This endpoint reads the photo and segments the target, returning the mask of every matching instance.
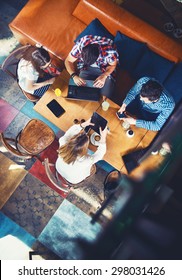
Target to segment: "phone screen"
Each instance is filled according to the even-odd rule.
[[[127,118],[126,117],[125,113],[122,113],[116,112],[116,114],[119,119],[123,118]]]
[[[56,117],[60,117],[65,111],[63,107],[54,99],[52,101],[47,104],[47,106]]]

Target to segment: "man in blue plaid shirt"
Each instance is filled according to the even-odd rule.
[[[159,131],[164,124],[172,112],[175,106],[174,101],[172,97],[162,86],[159,82],[152,78],[146,77],[142,77],[137,82],[131,89],[124,100],[122,105],[118,111],[120,114],[126,111],[126,112],[133,117],[121,118],[123,120],[127,120],[128,123],[132,125],[136,125],[136,127],[144,128],[148,130]]]
[[[114,45],[112,40],[105,37],[98,36],[86,35],[77,41],[70,52],[65,61],[65,65],[67,70],[73,79],[76,85],[81,86],[85,86],[85,80],[93,80],[95,87],[101,88],[101,94],[105,97],[110,97],[114,89],[115,79],[115,74],[116,66],[119,60],[119,56],[117,51]],[[75,66],[75,61],[76,63],[77,66]]]

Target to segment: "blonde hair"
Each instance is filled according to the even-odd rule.
[[[87,155],[88,146],[89,140],[87,134],[84,132],[86,131],[82,131],[80,132],[69,139],[67,143],[63,145],[57,150],[58,154],[67,164],[74,163],[78,157],[81,157]]]

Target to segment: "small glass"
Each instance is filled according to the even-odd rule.
[[[62,92],[59,88],[56,88],[54,91],[56,96],[59,97],[61,96]]]
[[[170,153],[171,153],[171,146],[168,144],[170,143],[164,142],[162,145],[161,149],[159,151],[160,155],[165,156]]]
[[[167,151],[163,146],[159,151],[160,155],[165,156],[169,153],[168,149]]]
[[[109,102],[105,101],[103,102],[102,103],[102,109],[105,111],[107,111],[110,106]]]
[[[168,22],[164,24],[164,30],[167,32],[172,32],[174,29],[174,24],[172,22]]]
[[[130,124],[126,121],[128,120],[126,120],[122,122],[122,126],[124,130],[128,130],[130,128]]]
[[[129,138],[132,138],[134,135],[134,131],[130,129],[129,130],[128,129],[126,133]]]

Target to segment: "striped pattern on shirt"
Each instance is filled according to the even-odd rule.
[[[149,121],[137,119],[136,124],[137,127],[146,128],[144,129],[156,131],[160,130],[172,112],[175,106],[175,103],[171,95],[163,88],[163,90],[160,97],[158,101],[154,102],[146,103],[142,102],[143,109],[144,109],[149,112],[154,113],[159,113],[159,114],[155,121]],[[136,96],[140,94],[140,91],[143,84],[144,84],[151,79],[156,81],[157,80],[152,78],[146,77],[142,77],[144,78],[139,79],[135,85],[131,88],[123,102],[127,105],[133,100],[134,100]]]

